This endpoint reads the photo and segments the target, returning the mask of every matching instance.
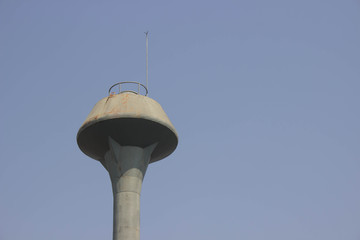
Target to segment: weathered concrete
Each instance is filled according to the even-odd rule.
[[[142,148],[134,146],[122,146],[109,137],[109,142],[110,150],[105,155],[104,160],[102,163],[109,173],[113,188],[114,202],[113,231],[113,240],[140,240],[140,195],[142,183],[152,153],[157,144],[157,142],[145,148]]]
[[[77,136],[77,141],[80,148],[85,154],[92,158],[100,161],[109,173],[112,184],[114,199],[114,217],[113,240],[139,240],[140,230],[140,194],[142,183],[148,164],[162,159],[171,154],[177,146],[178,142],[178,137],[175,129],[162,108],[159,103],[152,99],[145,96],[127,92],[109,96],[102,99],[97,103],[79,130]]]

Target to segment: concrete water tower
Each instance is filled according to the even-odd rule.
[[[136,82],[121,82],[112,86],[109,90],[109,95],[100,100],[94,107],[80,128],[77,135],[77,143],[82,152],[101,163],[109,173],[112,185],[114,201],[113,224],[113,240],[140,240],[140,193],[143,179],[149,163],[155,162],[164,158],[171,154],[177,146],[178,142],[178,137],[175,129],[159,103],[147,96],[148,91],[146,86]],[[138,90],[126,90],[125,85],[134,84]],[[117,92],[112,92],[116,86]],[[141,94],[141,89],[145,91]]]

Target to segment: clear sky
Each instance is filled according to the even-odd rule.
[[[178,149],[168,158],[150,165],[144,180],[141,202],[141,239],[173,239],[320,240],[360,240],[360,2],[356,0],[318,0],[168,1],[0,0],[0,240],[112,239],[112,194],[109,176],[100,164],[81,153],[76,143],[77,131],[96,102],[107,95],[108,87],[119,81],[145,81],[145,31],[149,30],[149,96],[161,104],[179,133]]]

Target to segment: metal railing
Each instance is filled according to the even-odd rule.
[[[141,94],[140,91],[140,90],[142,86],[145,90],[145,94],[143,95],[147,96],[148,94],[148,90],[146,86],[138,82],[131,81],[128,81],[124,82],[120,82],[115,84],[110,87],[109,91],[109,95],[115,94],[119,94],[125,92],[131,92],[137,94]],[[137,86],[137,92],[132,90],[122,90],[121,85],[124,84],[136,84]],[[118,86],[118,93],[111,92],[114,87],[115,87]]]

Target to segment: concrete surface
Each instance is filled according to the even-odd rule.
[[[142,148],[134,146],[122,146],[109,137],[109,142],[110,150],[105,154],[104,161],[101,162],[109,173],[112,184],[114,197],[113,236],[113,240],[140,240],[140,195],[142,183],[147,167],[149,163],[151,154],[157,145],[157,142],[145,148]]]

